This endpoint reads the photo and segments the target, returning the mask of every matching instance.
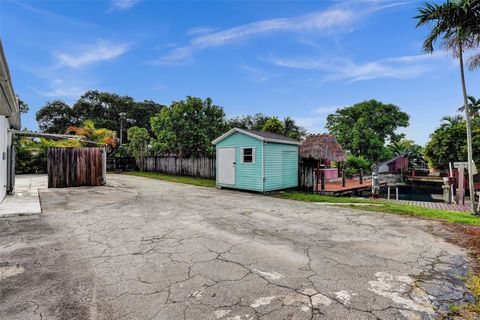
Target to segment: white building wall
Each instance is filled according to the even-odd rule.
[[[4,116],[0,116],[0,202],[3,201],[6,194],[7,176],[7,155],[8,131],[9,125],[8,121]]]

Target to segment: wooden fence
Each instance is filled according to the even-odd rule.
[[[60,148],[55,147],[48,148],[47,157],[48,187],[53,188],[75,187],[82,186],[97,186],[105,184],[106,166],[106,153],[104,148]]]
[[[197,158],[183,158],[174,156],[160,157],[153,156],[149,157],[145,157],[143,163],[142,171],[149,171],[182,176],[189,176],[210,179],[215,179],[216,175],[216,159],[207,157]]]

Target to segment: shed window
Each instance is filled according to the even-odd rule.
[[[243,148],[242,151],[242,162],[245,163],[254,163],[255,161],[255,149],[253,148]]]

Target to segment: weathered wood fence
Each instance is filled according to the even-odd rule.
[[[159,172],[173,175],[197,177],[209,179],[215,179],[216,175],[216,159],[207,157],[197,158],[184,158],[173,156],[161,157],[151,156],[144,158],[142,171],[146,171]]]
[[[106,153],[104,148],[63,148],[53,147],[48,149],[47,156],[48,188],[55,188],[73,187],[84,186],[97,186],[105,184],[106,172]]]
[[[112,171],[118,172],[127,171],[132,171],[138,168],[136,159],[133,157],[107,157],[107,170]]]

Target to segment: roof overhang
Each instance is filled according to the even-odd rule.
[[[303,143],[299,141],[289,141],[277,139],[267,138],[263,137],[247,131],[243,130],[239,128],[234,128],[212,141],[212,144],[216,144],[228,137],[236,132],[238,132],[265,142],[279,143],[286,144],[296,145],[300,145]]]
[[[0,42],[0,114],[8,118],[9,123],[11,128],[20,129],[21,127],[20,112],[18,102],[14,92],[12,84],[9,70],[8,66],[3,49],[1,41]]]

